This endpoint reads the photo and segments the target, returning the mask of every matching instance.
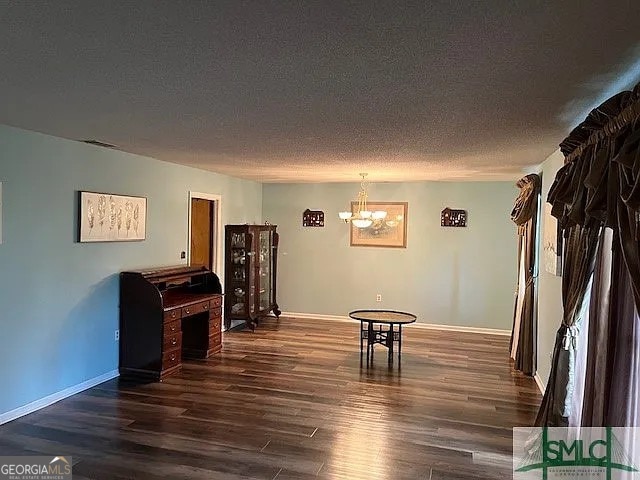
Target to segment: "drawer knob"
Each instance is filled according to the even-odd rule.
[[[172,361],[174,361],[176,359],[176,355],[175,354],[171,354],[170,359]]]
[[[177,339],[174,337],[172,340],[171,345],[173,346],[177,344]]]
[[[174,310],[172,313],[171,311],[171,315],[174,319],[176,315],[176,313]]]
[[[173,332],[177,331],[176,330],[176,326],[174,325],[172,325],[171,330]]]
[[[189,309],[187,309],[189,308],[185,309],[185,311],[188,315],[190,313]]]
[[[208,305],[204,305],[203,308],[204,310],[208,310]]]

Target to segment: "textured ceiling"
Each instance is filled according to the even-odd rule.
[[[637,82],[640,2],[632,0],[538,2],[533,0],[400,2],[346,1],[289,2],[283,1],[80,1],[22,2],[0,0],[0,122],[72,139],[95,139],[116,145],[123,150],[259,181],[357,181],[359,172],[368,172],[370,181],[511,179],[549,155],[584,114],[607,94]]]

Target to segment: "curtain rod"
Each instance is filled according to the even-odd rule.
[[[615,117],[601,128],[590,135],[586,141],[574,149],[570,154],[565,157],[565,163],[571,162],[581,155],[588,147],[596,144],[608,137],[615,135],[621,130],[633,122],[640,118],[640,99],[637,99],[635,102],[625,108]]]

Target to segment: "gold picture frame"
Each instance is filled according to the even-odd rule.
[[[408,202],[373,202],[367,202],[367,210],[372,211],[377,211],[379,210],[387,212],[387,216],[383,219],[379,220],[374,220],[373,224],[369,227],[362,229],[355,226],[351,222],[350,229],[350,246],[378,247],[391,248],[406,248],[407,244],[407,224]],[[351,202],[351,210],[353,214],[357,213],[358,206],[358,202]]]

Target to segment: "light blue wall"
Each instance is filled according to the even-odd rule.
[[[369,192],[371,201],[405,201],[409,202],[408,219],[408,244],[406,249],[349,247],[349,227],[338,219],[338,212],[347,208],[359,190],[359,184],[264,184],[263,189],[263,219],[277,225],[281,236],[278,283],[278,301],[282,310],[288,312],[345,315],[352,309],[374,307],[407,310],[417,314],[420,322],[438,324],[511,329],[516,271],[516,229],[509,216],[517,190],[511,182],[422,182],[373,184]],[[468,228],[441,228],[440,211],[447,207],[468,209],[469,223]],[[302,212],[307,208],[318,208],[325,212],[325,228],[302,228]],[[383,302],[375,302],[376,293],[382,294]]]
[[[189,191],[222,194],[223,223],[261,222],[262,188],[260,184],[142,157],[0,125],[0,180],[3,184],[3,242],[0,246],[0,324],[2,344],[0,351],[0,415],[28,403],[118,368],[118,350],[113,333],[118,327],[118,272],[126,269],[184,263],[179,252],[187,250]],[[76,242],[76,193],[79,189],[148,197],[147,238],[144,242],[81,244]]]
[[[562,277],[554,275],[545,271],[544,260],[540,254],[540,258],[538,285],[538,375],[545,386],[550,372],[551,360],[557,330],[560,325],[563,313],[562,306]],[[564,163],[564,157],[558,149],[541,164],[543,213],[550,186],[554,180],[557,172]],[[541,239],[544,238],[545,231],[544,214],[542,220]],[[539,244],[541,249],[542,240]]]

